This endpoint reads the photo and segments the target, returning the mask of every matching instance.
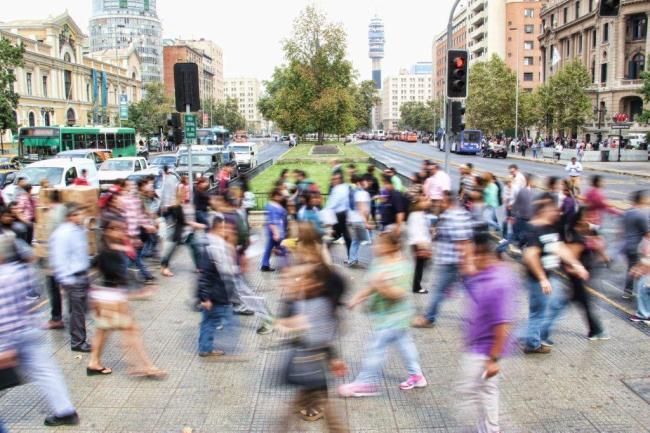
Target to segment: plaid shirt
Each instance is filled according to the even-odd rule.
[[[126,223],[128,236],[133,237],[140,237],[140,227],[151,224],[143,209],[142,201],[138,195],[131,193],[127,193],[121,197],[122,207],[122,215],[124,218]]]
[[[4,263],[0,265],[0,352],[7,350],[11,348],[11,342],[19,333],[34,328],[33,318],[33,314],[30,310],[34,304],[27,297],[29,288],[35,283],[35,274],[29,265],[16,262]]]
[[[447,210],[440,215],[436,228],[436,249],[435,264],[444,265],[459,264],[461,257],[456,243],[473,239],[473,229],[474,223],[469,212],[456,206]]]

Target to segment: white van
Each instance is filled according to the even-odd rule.
[[[91,186],[99,187],[99,183],[96,166],[93,160],[85,158],[54,158],[35,162],[26,166],[16,174],[14,182],[6,187],[1,191],[6,204],[13,201],[16,185],[19,178],[26,178],[32,186],[32,194],[37,195],[40,189],[40,180],[47,179],[52,188],[63,188],[71,185],[75,178],[79,177],[84,168],[87,172],[87,177],[88,181]]]
[[[244,142],[242,143],[232,143],[228,146],[227,150],[234,153],[235,158],[238,168],[252,168],[258,166],[258,145],[253,142]]]

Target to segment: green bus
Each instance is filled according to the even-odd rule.
[[[21,160],[34,161],[51,158],[63,151],[81,149],[107,149],[112,151],[114,157],[123,156],[136,156],[135,130],[131,128],[93,127],[22,127],[19,132],[18,143],[18,155]]]

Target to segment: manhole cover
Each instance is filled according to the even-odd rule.
[[[650,378],[637,378],[635,379],[631,379],[623,380],[623,383],[640,397],[650,404]]]
[[[311,153],[314,154],[320,155],[333,154],[338,154],[339,152],[338,147],[334,146],[324,145],[317,145],[312,147],[312,149]]]

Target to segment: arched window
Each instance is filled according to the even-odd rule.
[[[28,123],[30,127],[34,127],[35,125],[35,116],[33,112],[29,112],[28,119]]]
[[[18,115],[16,111],[14,110],[12,110],[12,114],[13,118],[15,124],[18,125]]]
[[[44,125],[46,126],[50,126],[51,124],[50,114],[49,112],[45,112],[44,117]]]
[[[76,115],[74,109],[70,108],[69,108],[66,113],[67,124],[70,126],[73,126],[76,122]]]
[[[630,60],[628,66],[628,79],[639,79],[641,72],[643,72],[645,68],[645,55],[641,53],[636,53]]]

